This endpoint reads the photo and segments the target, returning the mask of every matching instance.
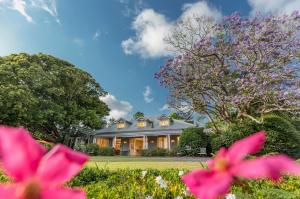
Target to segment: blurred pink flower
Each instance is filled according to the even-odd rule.
[[[278,155],[259,157],[252,160],[245,160],[245,157],[250,154],[254,154],[261,150],[265,141],[265,133],[261,131],[234,143],[229,149],[223,148],[220,149],[213,160],[208,161],[208,170],[195,170],[182,177],[183,182],[186,184],[190,191],[192,193],[199,199],[216,199],[228,193],[235,177],[241,177],[250,179],[267,178],[274,180],[278,180],[283,173],[287,174],[300,175],[300,166],[292,159],[284,155]]]
[[[0,154],[3,171],[12,178],[13,184],[0,184],[0,198],[11,199],[65,199],[69,198],[76,199],[82,199],[86,198],[85,193],[81,190],[66,188],[62,185],[69,180],[80,171],[84,163],[88,160],[88,156],[74,151],[62,145],[56,145],[50,152],[46,153],[46,150],[31,137],[29,132],[21,128],[13,128],[2,126],[0,126]]]

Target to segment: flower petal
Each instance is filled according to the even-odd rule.
[[[60,184],[64,183],[69,180],[74,176],[80,171],[84,164],[89,158],[88,156],[82,153],[76,152],[70,149],[63,145],[56,145],[42,160],[38,169],[37,176],[43,183]]]
[[[42,157],[46,150],[40,145],[31,137],[29,132],[22,128],[15,128],[0,126],[0,155],[2,159],[4,169],[7,174],[17,181],[22,181],[31,176],[35,173],[39,163]]]
[[[232,177],[228,174],[225,172],[216,172],[204,170],[195,170],[182,177],[183,182],[186,184],[189,189],[190,192],[200,199],[216,199],[220,197],[220,196],[224,196],[229,191],[232,181]]]
[[[80,190],[74,189],[60,188],[56,188],[58,189],[51,189],[45,190],[43,191],[41,199],[85,199],[86,197],[86,193]]]
[[[256,153],[261,150],[265,141],[265,133],[264,131],[260,131],[236,142],[234,144],[230,146],[228,150],[228,154],[227,154],[229,159],[232,164],[236,163],[245,158],[247,155]]]
[[[206,162],[209,169],[213,170],[215,168],[215,164],[218,160],[223,159],[227,159],[226,157],[227,151],[228,150],[224,147],[220,148],[220,149],[215,156],[214,159],[209,160]]]
[[[11,186],[5,185],[1,184],[3,185],[0,185],[0,198],[11,199],[18,199],[15,194],[16,194],[16,192],[15,188]]]
[[[235,176],[247,178],[251,179],[264,178],[269,178],[274,180],[278,180],[282,174],[300,175],[300,165],[296,163],[297,162],[287,156],[283,155],[275,155],[273,156],[268,156],[262,157],[252,160],[248,160],[244,161],[237,165],[232,168],[231,171]]]

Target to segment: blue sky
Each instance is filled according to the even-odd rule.
[[[246,16],[258,11],[263,12],[288,13],[295,9],[300,10],[300,0],[213,0],[207,1],[177,0],[55,0],[0,0],[0,56],[21,52],[34,53],[40,52],[53,55],[68,61],[92,74],[93,76],[109,94],[103,100],[112,108],[111,116],[116,117],[128,117],[136,111],[141,111],[148,115],[157,115],[170,112],[165,105],[167,101],[167,91],[159,85],[158,81],[154,78],[154,74],[164,62],[169,55],[165,48],[163,38],[177,20],[193,15],[208,15],[218,18],[236,11]]]

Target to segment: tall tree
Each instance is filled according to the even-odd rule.
[[[139,118],[144,117],[144,113],[137,111],[139,112],[137,112],[133,115],[134,119],[138,119]]]
[[[299,112],[300,108],[300,80],[299,76],[300,28],[300,16],[297,11],[290,15],[278,16],[257,16],[250,18],[243,18],[238,13],[225,17],[221,21],[216,22],[210,18],[200,17],[179,22],[174,29],[172,34],[167,40],[176,57],[170,58],[156,75],[163,85],[167,87],[170,93],[170,105],[175,108],[184,106],[202,114],[206,114],[211,120],[217,119],[230,123],[236,119],[249,118],[259,123],[261,122],[262,115],[276,111]]]
[[[35,132],[41,132],[45,139],[56,141],[61,137],[63,138],[67,135],[72,135],[76,134],[78,127],[96,128],[100,128],[102,124],[102,118],[108,114],[109,110],[106,104],[99,100],[99,97],[106,94],[98,83],[93,79],[91,75],[69,63],[49,55],[41,54],[30,55],[23,53],[0,58],[0,123],[3,124],[17,126],[24,126]]]
[[[175,112],[172,113],[168,116],[173,119],[180,120],[184,120],[184,118],[177,113]]]

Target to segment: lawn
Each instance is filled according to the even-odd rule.
[[[121,169],[157,169],[161,170],[168,169],[186,169],[190,170],[202,167],[201,164],[207,160],[207,158],[200,158],[180,157],[182,158],[174,157],[140,157],[120,156],[97,156],[91,158],[87,165],[89,167],[93,167],[104,168],[112,170]]]

